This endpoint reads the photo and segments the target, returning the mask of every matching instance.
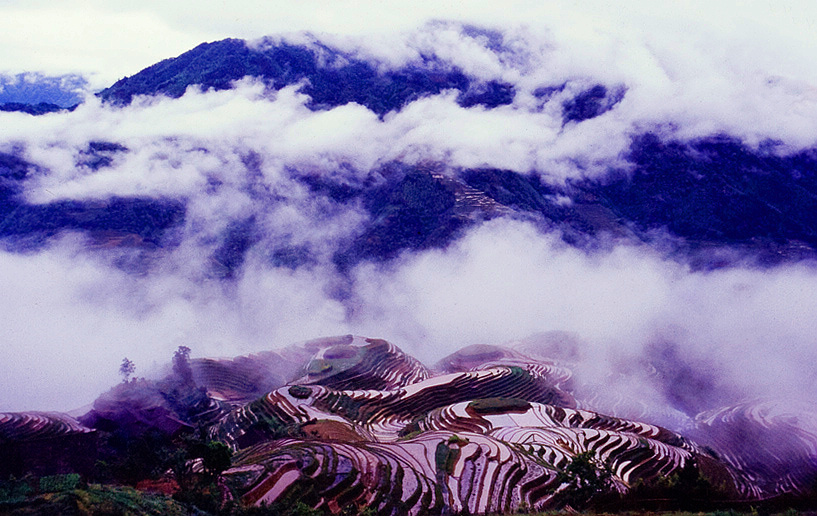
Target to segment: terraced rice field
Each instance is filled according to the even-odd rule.
[[[564,507],[568,499],[564,472],[577,456],[590,454],[598,466],[610,472],[609,491],[625,493],[635,484],[651,484],[691,466],[699,469],[737,499],[755,499],[782,492],[797,492],[806,489],[807,475],[774,481],[778,470],[755,472],[743,453],[715,452],[731,445],[716,429],[725,419],[747,417],[748,408],[735,407],[729,416],[720,413],[702,417],[696,438],[705,438],[706,445],[656,425],[581,409],[589,403],[573,397],[571,371],[563,365],[532,358],[516,351],[482,347],[447,358],[432,372],[391,344],[376,340],[347,338],[341,343],[325,341],[298,379],[230,412],[211,430],[212,436],[230,444],[237,452],[233,467],[223,475],[235,496],[253,504],[302,502],[337,513],[344,507],[372,508],[379,514],[421,514],[430,511],[467,511],[472,514],[515,512],[523,508],[550,510]],[[815,435],[799,429],[794,438],[804,446],[803,457],[815,457]],[[768,426],[761,414],[751,420]]]

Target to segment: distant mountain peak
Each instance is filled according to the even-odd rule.
[[[104,101],[119,105],[128,105],[136,95],[165,95],[173,98],[180,97],[190,85],[197,85],[204,89],[231,89],[233,82],[248,76],[258,78],[275,90],[305,81],[303,92],[311,97],[310,108],[316,110],[327,109],[353,102],[360,104],[380,115],[399,109],[416,99],[450,90],[459,90],[458,103],[464,107],[480,105],[491,108],[512,103],[515,92],[513,85],[497,81],[485,81],[468,75],[453,65],[442,66],[434,59],[424,60],[395,69],[383,71],[378,65],[325,45],[296,45],[281,41],[265,40],[263,44],[249,45],[241,39],[226,39],[199,45],[177,57],[164,60],[116,83],[98,94]]]
[[[74,74],[51,76],[34,72],[27,72],[14,75],[0,75],[0,105],[14,105],[14,104],[35,106],[40,105],[52,105],[58,108],[70,108],[82,102],[84,93],[88,88],[87,80],[82,76]],[[3,109],[7,111],[12,109]]]

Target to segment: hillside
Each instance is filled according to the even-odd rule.
[[[210,496],[240,507],[265,504],[289,508],[299,502],[325,513],[338,513],[350,506],[380,514],[513,513],[525,508],[540,510],[595,507],[693,509],[763,503],[770,507],[812,501],[816,472],[810,451],[817,443],[817,412],[798,412],[797,420],[762,399],[691,416],[687,430],[681,433],[647,422],[604,413],[597,398],[578,386],[568,363],[537,358],[511,348],[477,346],[461,350],[430,369],[384,340],[345,336],[301,343],[277,355],[255,355],[227,361],[190,360],[185,349],[175,354],[172,373],[161,381],[129,380],[97,399],[92,411],[76,420],[60,414],[5,414],[0,417],[1,446],[14,475],[82,473],[87,479],[117,480],[144,487],[163,482],[179,501],[204,503],[193,495],[215,480],[221,488]],[[265,379],[265,374],[283,374],[281,356],[309,358],[289,368],[286,380]],[[231,451],[219,463],[210,450]],[[79,436],[88,436],[82,449],[75,444]],[[273,389],[255,399],[257,389]],[[636,392],[619,395],[639,398]]]
[[[427,160],[417,164],[388,159],[368,169],[343,170],[348,164],[334,170],[288,169],[284,178],[295,188],[304,188],[327,205],[324,214],[332,219],[362,207],[367,221],[352,234],[339,235],[331,243],[331,260],[342,272],[366,260],[389,260],[404,251],[445,247],[476,224],[502,216],[535,222],[544,232],[558,231],[566,242],[581,248],[595,248],[600,241],[642,242],[702,268],[715,268],[746,260],[765,265],[813,258],[816,244],[817,162],[813,148],[790,154],[782,144],[769,141],[755,148],[725,133],[685,140],[644,131],[632,133],[619,161],[599,174],[555,182],[547,170],[521,171],[487,167],[463,167]],[[510,105],[518,94],[512,86],[470,77],[452,63],[431,55],[396,70],[316,41],[301,46],[269,39],[252,43],[230,39],[201,45],[177,57],[162,61],[101,91],[98,96],[110,105],[124,107],[136,97],[181,97],[191,86],[206,91],[231,90],[240,79],[251,78],[262,81],[271,93],[296,85],[310,110],[321,112],[352,104],[363,106],[381,117],[401,111],[419,101],[454,90],[457,106],[488,111]],[[0,237],[11,250],[41,247],[48,238],[70,231],[82,231],[106,242],[121,242],[144,249],[177,245],[178,238],[164,236],[169,229],[183,227],[190,196],[154,195],[28,202],[22,194],[24,186],[52,173],[41,164],[28,161],[18,153],[4,153],[0,162],[2,209],[0,213]],[[252,247],[263,247],[276,263],[295,268],[326,259],[307,246],[271,240],[261,221],[269,216],[276,201],[253,194],[251,214],[231,221],[217,237],[223,244],[211,250],[215,276],[232,277]],[[565,128],[579,127],[614,110],[627,95],[626,87],[576,82],[534,89],[537,105],[523,109],[555,111]],[[92,172],[105,172],[136,157],[126,142],[90,140],[74,154],[76,168]],[[43,104],[7,104],[3,109],[39,114],[61,109]],[[262,163],[257,153],[245,163],[248,179]],[[277,202],[298,202],[285,194]],[[219,184],[214,184],[211,196],[219,194]]]

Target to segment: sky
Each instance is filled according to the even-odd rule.
[[[367,216],[362,208],[322,205],[296,180],[299,173],[332,171],[353,182],[383,163],[436,161],[449,168],[488,166],[543,174],[549,182],[601,173],[617,163],[633,132],[650,129],[683,139],[727,132],[751,145],[773,138],[790,151],[817,147],[817,6],[811,2],[399,2],[179,2],[95,0],[0,2],[0,73],[83,74],[95,90],[202,43],[229,37],[256,39],[270,34],[304,42],[303,32],[387,66],[398,66],[430,48],[476,77],[512,82],[519,92],[512,105],[490,110],[461,108],[450,93],[423,99],[382,118],[355,104],[315,113],[295,86],[270,95],[262,85],[246,79],[227,92],[190,91],[180,99],[141,99],[125,109],[105,106],[92,97],[72,113],[32,117],[19,113],[0,113],[0,152],[17,152],[43,169],[24,192],[29,202],[100,199],[114,195],[185,198],[189,211],[176,248],[164,254],[148,275],[134,276],[114,266],[125,257],[115,251],[89,251],[80,235],[65,235],[37,254],[0,252],[0,312],[7,332],[0,353],[0,410],[62,410],[85,406],[117,380],[118,365],[125,355],[136,363],[138,375],[151,373],[180,345],[192,347],[194,356],[231,356],[333,334],[353,333],[388,339],[430,364],[464,344],[499,344],[552,330],[576,334],[587,375],[609,373],[611,365],[650,354],[656,342],[673,341],[692,364],[703,364],[718,393],[737,387],[742,393],[815,393],[817,272],[810,264],[789,264],[763,271],[742,266],[703,274],[643,246],[620,246],[595,256],[583,253],[525,223],[500,219],[473,230],[449,249],[405,255],[386,267],[363,264],[351,272],[351,287],[330,267],[332,249],[358,229]],[[307,246],[317,258],[317,266],[295,270],[268,267],[261,245],[251,253],[239,279],[227,285],[207,279],[206,260],[230,223],[254,217],[264,232],[263,242]],[[568,81],[567,96],[596,81],[629,88],[623,103],[606,115],[564,129],[556,108],[538,106],[532,92],[537,86]],[[117,141],[132,150],[93,174],[76,166],[81,150],[92,140]],[[462,23],[499,31],[510,50],[499,56],[462,31]],[[270,205],[253,193],[260,186],[286,202]],[[249,155],[260,157],[259,177],[247,175]]]
[[[557,40],[566,41],[590,57],[588,66],[600,65],[591,58],[608,53],[612,44],[619,53],[645,40],[649,45],[670,46],[678,54],[696,45],[737,47],[759,59],[769,56],[776,67],[801,66],[814,47],[817,7],[809,1],[675,2],[632,1],[623,3],[599,1],[551,2],[512,0],[508,2],[423,0],[414,2],[309,0],[296,3],[281,1],[235,1],[205,0],[193,3],[146,0],[138,3],[119,0],[67,0],[52,2],[46,0],[0,1],[0,43],[5,50],[0,58],[0,71],[41,71],[49,73],[79,72],[91,76],[96,86],[105,86],[154,63],[179,54],[202,42],[232,37],[252,39],[272,34],[300,31],[341,35],[386,36],[415,28],[431,19],[454,20],[491,27],[519,25],[551,31]]]

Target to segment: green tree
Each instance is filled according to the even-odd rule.
[[[195,386],[192,370],[190,363],[190,357],[191,349],[186,346],[179,346],[174,353],[172,361],[173,372],[177,375],[182,384],[189,386]]]
[[[566,504],[576,510],[583,510],[590,505],[594,497],[609,491],[612,486],[612,472],[610,467],[595,456],[594,452],[588,451],[576,455],[566,467],[559,474],[557,478],[561,485],[557,492],[564,498]]]
[[[210,441],[191,447],[190,454],[193,457],[202,459],[202,464],[206,475],[211,479],[218,477],[222,472],[231,466],[232,450],[224,443],[217,441]]]
[[[127,383],[135,371],[136,368],[133,362],[127,358],[123,358],[122,362],[119,368],[119,372],[123,377],[123,383]]]

